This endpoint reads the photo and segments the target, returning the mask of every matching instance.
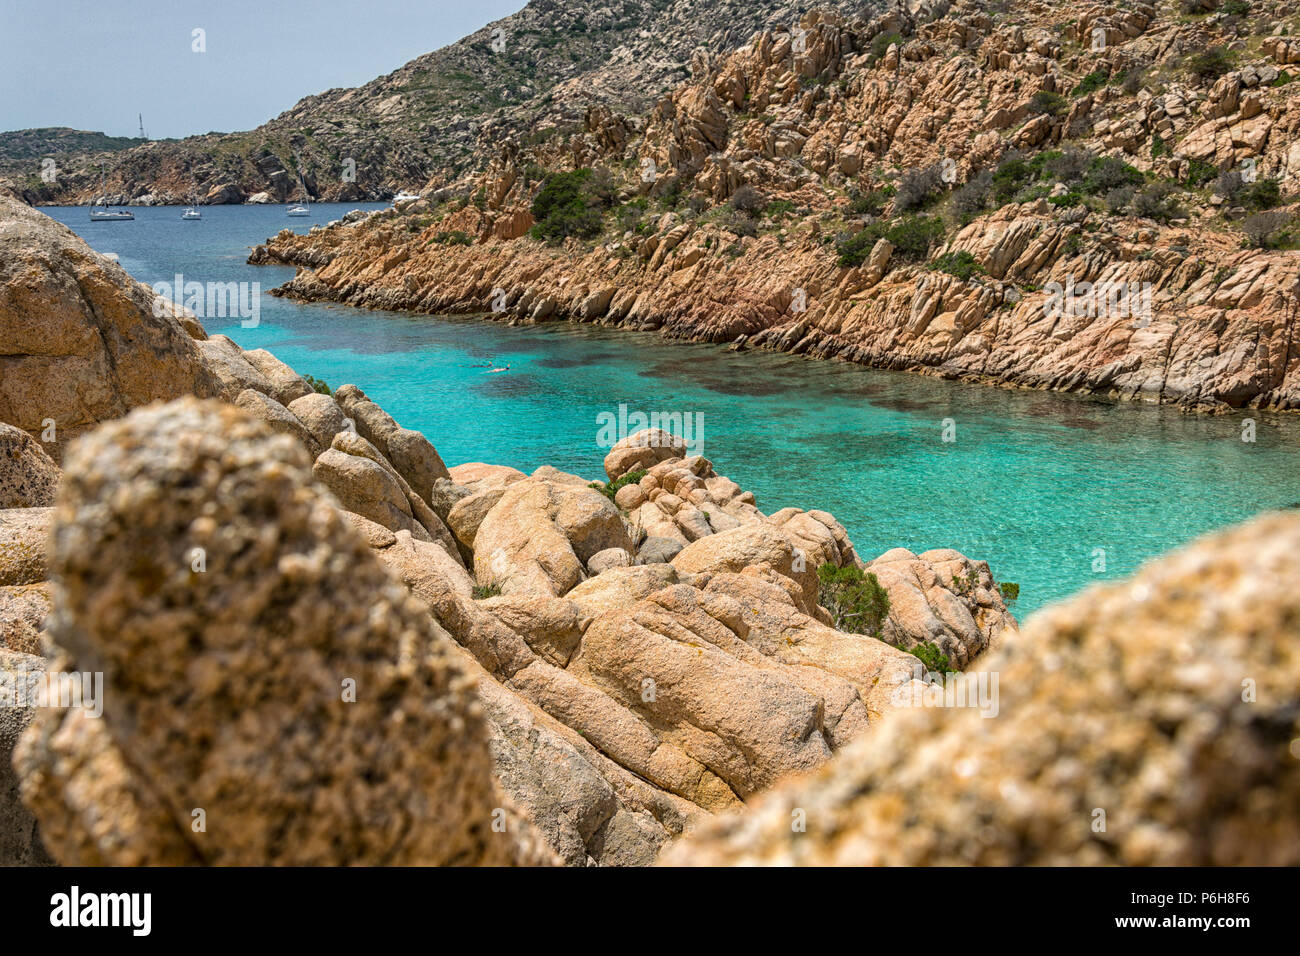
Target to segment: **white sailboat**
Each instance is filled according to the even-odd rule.
[[[418,193],[413,193],[403,190],[396,194],[393,199],[392,202],[394,206],[400,203],[421,198]]]
[[[201,220],[201,213],[196,204],[192,204],[183,211],[181,218],[182,220],[191,221]]]
[[[104,180],[104,172],[101,166],[101,201],[93,205],[90,210],[90,221],[117,221],[134,220],[134,215],[127,209],[110,209],[107,204],[107,195]]]

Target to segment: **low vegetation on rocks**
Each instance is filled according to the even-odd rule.
[[[855,567],[840,567],[827,563],[816,569],[819,585],[819,601],[828,610],[836,628],[846,632],[876,636],[889,612],[890,606],[888,592],[882,587],[874,574],[866,573]]]
[[[0,539],[0,677],[99,670],[105,682],[101,716],[74,705],[4,707],[0,729],[0,861],[78,865],[606,865],[756,863],[1280,864],[1300,863],[1295,653],[1300,521],[1272,514],[1149,565],[1133,582],[1101,588],[1031,618],[1023,636],[1005,604],[1017,590],[959,551],[893,549],[866,561],[832,514],[790,507],[764,514],[753,496],[670,433],[651,428],[619,440],[604,456],[605,485],[543,465],[530,473],[478,461],[447,466],[428,437],[405,427],[351,383],[326,394],[264,349],[245,350],[182,312],[156,314],[150,293],[64,228],[25,206],[0,196]],[[943,682],[1001,678],[1001,692],[975,707],[928,706]],[[1102,832],[1087,825],[1097,804],[1124,808]],[[807,810],[808,829],[791,830],[791,808]]]

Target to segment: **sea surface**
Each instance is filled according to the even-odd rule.
[[[1019,583],[1018,616],[1102,580],[1128,575],[1143,561],[1206,532],[1270,509],[1300,506],[1300,416],[1245,411],[1221,417],[1192,417],[1172,409],[964,384],[766,352],[731,353],[719,346],[665,341],[658,336],[559,323],[517,329],[482,319],[373,312],[325,304],[299,304],[264,294],[293,275],[292,268],[247,266],[249,250],[286,226],[300,232],[357,208],[381,208],[382,204],[313,205],[311,218],[286,218],[284,206],[204,206],[200,222],[184,222],[177,207],[136,208],[134,222],[91,223],[86,208],[45,208],[100,251],[113,253],[128,272],[143,282],[258,283],[262,292],[258,327],[245,329],[237,318],[203,317],[209,333],[225,333],[245,348],[266,347],[296,369],[335,386],[354,382],[403,424],[427,434],[449,465],[478,460],[532,470],[543,464],[602,479],[604,424],[626,412],[690,414],[695,438],[716,469],[753,492],[767,514],[787,506],[830,510],[846,527],[866,559],[898,545],[916,551],[950,547],[989,562],[997,579]],[[1246,418],[1254,421],[1254,441],[1242,441]]]

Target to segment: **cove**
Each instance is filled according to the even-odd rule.
[[[256,328],[234,319],[205,319],[208,332],[227,334],[245,348],[266,347],[299,371],[338,385],[355,382],[403,424],[426,433],[448,464],[483,460],[531,471],[544,463],[593,478],[603,477],[603,424],[621,412],[683,416],[702,424],[697,449],[748,491],[766,514],[787,506],[829,510],[847,527],[861,555],[868,559],[890,548],[953,548],[990,563],[996,578],[1021,584],[1017,616],[1101,581],[1128,575],[1144,560],[1211,530],[1271,509],[1300,505],[1300,416],[1245,410],[1216,418],[1192,416],[1171,408],[1106,402],[1082,396],[998,389],[768,352],[730,353],[720,346],[668,341],[656,335],[567,324],[513,328],[483,319],[370,312],[332,305],[295,303],[262,294]],[[293,277],[291,268],[247,266],[249,249],[289,225],[298,231],[338,218],[357,204],[313,205],[311,219],[286,219],[283,206],[205,206],[201,222],[183,222],[176,207],[137,208],[135,222],[90,223],[85,208],[44,208],[141,281],[257,282],[267,290]]]

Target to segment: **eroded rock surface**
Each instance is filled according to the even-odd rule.
[[[42,507],[52,506],[60,472],[58,466],[33,437],[19,428],[0,422],[0,509]]]
[[[115,264],[96,253],[68,229],[22,203],[0,195],[0,420],[41,439],[42,433],[53,435],[42,447],[57,462],[68,441],[102,421],[115,418],[140,405],[188,394],[210,397],[220,393],[220,382],[199,358],[198,346],[173,315],[154,316],[154,295]]]
[[[647,472],[610,499],[597,483],[544,465],[531,472],[478,462],[447,469],[429,439],[403,427],[353,385],[320,396],[269,353],[248,352],[182,314],[158,334],[184,336],[172,391],[193,379],[226,404],[183,401],[124,414],[127,403],[96,408],[85,423],[107,422],[72,453],[57,507],[0,508],[0,634],[9,651],[54,653],[50,668],[104,673],[107,693],[101,719],[77,709],[41,709],[19,757],[23,788],[56,860],[87,863],[565,862],[575,864],[647,864],[665,842],[711,814],[739,807],[787,773],[815,768],[890,712],[892,691],[914,680],[917,659],[879,639],[836,631],[818,601],[817,565],[866,567],[833,515],[790,508],[766,517],[750,495],[679,441],[631,437],[605,473]],[[887,587],[901,611],[881,632],[898,645],[949,638],[973,659],[1013,625],[983,568],[946,551],[919,556]],[[102,309],[149,327],[135,284],[83,249]],[[16,435],[23,475],[38,474],[42,503],[59,473],[26,431]],[[976,567],[979,588],[954,598],[944,581]],[[97,367],[77,366],[77,388],[99,388]],[[28,847],[32,830],[19,820],[11,844]],[[343,703],[344,680],[356,679],[357,703]],[[6,359],[30,357],[31,339]]]

